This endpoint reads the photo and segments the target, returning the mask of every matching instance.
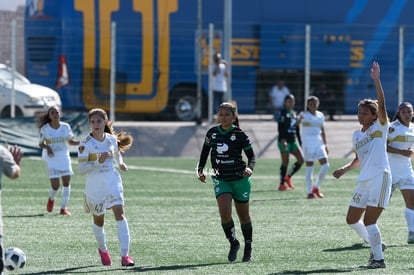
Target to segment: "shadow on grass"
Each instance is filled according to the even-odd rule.
[[[41,273],[37,272],[33,273],[23,273],[26,275],[45,274],[58,274],[77,273],[82,273],[89,274],[92,272],[91,270],[85,271],[77,271],[79,270],[94,267],[96,267],[96,265],[91,265],[89,266],[85,266],[69,268],[58,270],[42,271]],[[93,274],[94,273],[103,272],[107,273],[109,271],[107,270],[104,270],[100,271],[93,271]]]
[[[136,272],[140,272],[159,271],[166,271],[183,270],[187,270],[195,269],[195,268],[208,266],[221,265],[226,264],[227,263],[219,262],[221,263],[216,263],[196,264],[192,264],[175,265],[152,267],[136,267],[130,268],[124,271]]]
[[[354,244],[354,245],[346,247],[342,247],[326,249],[322,250],[324,252],[335,252],[346,251],[350,251],[364,249],[369,249],[369,247],[364,245],[365,244]]]
[[[5,218],[29,218],[33,217],[33,218],[37,217],[41,217],[46,215],[43,213],[40,214],[24,215],[6,215],[2,217]]]
[[[310,201],[309,200],[306,196],[302,196],[304,197],[297,197],[281,198],[276,198],[260,199],[251,199],[251,202],[260,202],[277,201],[291,201],[306,200]]]
[[[281,272],[273,273],[268,274],[270,275],[274,275],[291,274],[322,274],[326,273],[328,274],[341,273],[345,273],[354,272],[355,270],[354,268],[350,268],[348,269],[319,269],[306,271],[302,270],[286,270]]]
[[[82,266],[57,270],[53,270],[40,272],[30,273],[24,273],[25,275],[44,274],[48,275],[53,274],[90,274],[103,273],[107,274],[111,272],[119,271],[128,272],[138,272],[161,271],[167,271],[193,269],[199,267],[219,265],[226,264],[222,262],[220,263],[197,264],[191,265],[172,265],[168,266],[148,267],[138,267],[140,266],[132,267],[127,267],[113,268],[109,267],[105,269],[102,269],[102,266],[93,265],[87,266]],[[100,270],[91,270],[92,267],[98,267]],[[81,270],[83,269],[89,269],[87,270]]]

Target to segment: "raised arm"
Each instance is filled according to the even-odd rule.
[[[376,88],[377,93],[378,107],[378,118],[382,125],[383,124],[387,123],[388,118],[385,104],[385,100],[384,93],[382,87],[382,85],[380,79],[380,67],[378,63],[379,62],[374,61],[371,67],[371,78],[374,80]]]

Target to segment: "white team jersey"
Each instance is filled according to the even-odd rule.
[[[39,143],[45,143],[50,147],[54,154],[53,161],[64,158],[69,158],[69,151],[67,141],[73,139],[74,135],[71,128],[68,124],[64,122],[60,122],[60,126],[56,129],[52,128],[49,124],[45,124],[45,125],[41,127],[40,132]],[[52,159],[48,155],[46,149],[42,149],[42,158],[48,161],[48,160]]]
[[[394,148],[402,150],[403,149],[414,148],[414,124],[410,123],[409,128],[402,124],[397,119],[391,123],[388,135],[388,145]],[[407,178],[412,177],[413,172],[412,169],[411,158],[404,156],[400,154],[388,153],[389,161],[391,170],[393,177],[398,175],[399,178]]]
[[[121,156],[119,152],[116,137],[105,132],[105,137],[103,141],[97,140],[90,135],[89,135],[80,143],[78,151],[78,158],[79,168],[89,166],[88,172],[86,174],[85,194],[89,197],[96,198],[103,198],[114,192],[117,193],[117,190],[122,190],[122,181],[118,171],[113,164],[115,163],[119,164],[122,160]],[[112,156],[111,158],[107,158],[103,164],[98,163],[99,155],[104,152],[109,152]]]
[[[323,144],[323,142],[321,134],[325,119],[323,113],[319,111],[316,111],[315,115],[314,115],[308,111],[300,112],[300,116],[303,115],[302,125],[301,130],[301,134],[302,142],[303,146],[312,145],[319,145]]]
[[[378,120],[373,124],[364,132],[360,130],[355,131],[353,135],[353,151],[357,153],[360,163],[360,173],[358,179],[358,181],[368,180],[377,175],[390,171],[388,156],[386,152],[387,136],[389,124],[387,123],[383,125]]]

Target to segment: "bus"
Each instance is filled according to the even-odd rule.
[[[224,0],[192,0],[26,0],[25,15],[25,64],[26,76],[32,81],[55,89],[61,97],[63,109],[72,110],[86,110],[97,107],[108,110],[110,106],[111,70],[111,56],[115,55],[115,109],[117,113],[130,114],[149,114],[164,115],[175,120],[191,121],[197,119],[197,103],[198,45],[202,46],[202,112],[206,116],[208,97],[208,75],[209,51],[208,30],[210,22],[214,24],[214,51],[222,51]],[[232,99],[237,103],[239,114],[258,114],[269,113],[268,92],[278,79],[283,79],[297,99],[297,106],[301,109],[305,100],[307,57],[310,74],[310,94],[320,83],[324,83],[335,96],[335,110],[340,113],[351,114],[356,112],[359,99],[376,95],[368,72],[372,60],[379,60],[382,70],[382,80],[389,108],[395,108],[399,101],[398,88],[403,87],[403,100],[414,101],[414,81],[412,77],[414,65],[414,1],[400,0],[355,1],[307,0],[236,0],[232,6],[231,73]],[[200,8],[202,16],[202,39],[198,42],[198,12]],[[111,33],[115,25],[115,42],[112,46]]]

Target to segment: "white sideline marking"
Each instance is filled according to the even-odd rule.
[[[170,168],[160,167],[142,166],[128,165],[128,169],[133,170],[151,171],[162,172],[170,173],[183,174],[192,174],[196,176],[195,167],[194,170],[187,170]],[[253,174],[253,179],[278,179],[280,175],[268,176],[262,176]],[[339,181],[345,179],[351,179],[356,180],[357,176],[342,176],[339,180]],[[295,179],[300,179],[302,180],[306,178],[303,176],[296,175],[292,178]],[[30,157],[29,158],[38,160],[42,160],[41,159],[40,157]],[[72,159],[72,164],[77,164],[77,160]]]
[[[192,171],[179,169],[169,168],[158,167],[140,166],[128,165],[128,169],[139,170],[151,171],[164,172],[182,174],[192,174],[196,175],[195,169]]]

